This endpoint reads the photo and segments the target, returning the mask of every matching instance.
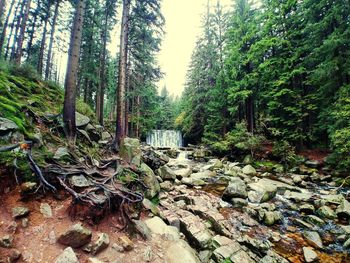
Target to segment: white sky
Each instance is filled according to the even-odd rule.
[[[159,55],[159,63],[164,74],[164,78],[159,83],[159,88],[161,88],[165,85],[170,93],[176,95],[181,95],[185,85],[186,76],[192,53],[195,47],[196,40],[201,31],[201,21],[202,15],[206,12],[207,0],[162,0],[162,12],[165,18],[166,24],[164,29],[166,33],[163,40],[161,51]],[[230,6],[233,1],[231,0],[219,0],[223,6]],[[209,0],[211,6],[215,6],[218,0]]]

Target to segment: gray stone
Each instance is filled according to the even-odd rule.
[[[149,228],[143,221],[139,220],[133,220],[133,221],[135,228],[142,237],[147,240],[151,239],[152,235],[151,230]]]
[[[165,165],[165,166],[160,167],[157,171],[159,176],[164,180],[174,180],[176,179],[176,175],[173,170],[169,167]]]
[[[254,261],[244,250],[237,251],[239,252],[233,254],[230,258],[231,262],[234,263],[255,263],[255,259]]]
[[[250,202],[255,203],[262,203],[268,201],[274,197],[276,197],[275,196],[277,192],[277,187],[274,185],[269,183],[262,180],[260,180],[256,183],[252,183],[247,186],[253,191],[248,191],[248,198]]]
[[[340,204],[336,210],[336,215],[337,213],[338,217],[343,217],[350,218],[350,202],[345,199],[343,199]]]
[[[57,258],[55,261],[55,263],[79,263],[79,261],[75,253],[71,247],[67,247]]]
[[[200,262],[205,263],[209,263],[210,261],[210,259],[213,253],[211,250],[202,250],[204,251],[200,251],[198,257],[199,255]]]
[[[201,186],[206,185],[206,182],[204,180],[200,179],[195,179],[190,177],[188,178],[182,178],[181,183],[186,185],[193,186]]]
[[[234,208],[240,208],[245,206],[248,205],[248,201],[246,199],[238,198],[233,198],[232,197],[231,202]]]
[[[134,138],[130,138],[126,137],[121,142],[120,148],[120,152],[119,153],[122,158],[129,163],[133,164],[137,166],[140,166],[141,162],[141,153],[142,155],[141,149],[140,142],[138,139]]]
[[[264,223],[268,226],[270,226],[274,224],[281,219],[282,216],[280,212],[276,211],[267,211],[266,213],[265,211],[264,218]]]
[[[90,118],[84,115],[79,113],[80,112],[76,112],[76,127],[80,128],[81,127],[88,125],[90,121]]]
[[[285,192],[284,195],[287,199],[289,199],[293,200],[297,202],[311,202],[311,200],[314,194],[310,192],[305,192],[301,193],[297,192],[293,192],[288,190],[288,191]]]
[[[101,140],[104,141],[110,141],[108,140],[112,139],[112,137],[110,133],[105,131],[103,133],[102,131]]]
[[[326,205],[322,206],[318,209],[317,209],[316,213],[322,218],[327,219],[333,219],[337,218],[337,214],[333,211],[333,209],[328,206],[324,206]]]
[[[80,224],[76,224],[71,227],[64,233],[59,236],[58,241],[60,243],[64,245],[74,247],[72,248],[77,248],[85,245],[90,242],[92,236],[92,232],[88,229],[84,227]]]
[[[28,208],[27,207],[23,207],[19,206],[20,207],[16,207],[12,209],[12,217],[17,219],[23,217],[27,216],[30,212]]]
[[[216,172],[210,171],[211,170],[207,170],[205,171],[191,174],[190,178],[194,179],[195,180],[203,180],[211,178],[216,176]]]
[[[300,212],[303,212],[307,214],[311,214],[314,213],[315,209],[313,205],[309,204],[304,204],[300,206],[299,209]]]
[[[91,183],[84,175],[75,175],[70,178],[69,179],[70,184],[73,186],[80,188],[88,187],[92,184]]]
[[[14,237],[10,235],[6,235],[0,238],[0,247],[9,248],[12,246],[13,238]]]
[[[318,217],[314,215],[308,215],[305,217],[305,221],[314,225],[319,226],[320,226],[320,227],[325,225],[325,221],[324,221]]]
[[[318,255],[317,254],[314,250],[313,248],[309,247],[303,247],[304,258],[307,263],[314,262],[318,259]]]
[[[60,160],[64,158],[70,158],[70,155],[68,149],[65,147],[59,147],[56,151],[53,158],[56,160]]]
[[[96,240],[85,247],[84,246],[84,251],[88,252],[94,255],[98,254],[99,253],[108,247],[110,242],[108,234],[104,233],[99,233]]]
[[[301,227],[309,229],[313,229],[314,227],[313,225],[306,222],[300,219],[296,218],[293,221],[295,225],[297,225]]]
[[[170,263],[200,263],[200,261],[195,252],[186,242],[182,240],[178,240],[170,245],[166,250],[165,255],[165,262]]]
[[[40,211],[45,218],[51,218],[52,216],[52,211],[51,206],[47,203],[41,203],[40,206]]]
[[[11,120],[4,118],[0,117],[0,132],[8,132],[13,130],[17,130],[19,127]]]
[[[344,248],[349,248],[350,246],[350,238],[346,240],[343,245]]]
[[[321,249],[323,248],[323,244],[321,239],[319,235],[316,231],[305,231],[303,234],[304,238],[306,239],[307,243],[314,247],[314,248]]]
[[[140,167],[140,169],[144,176],[142,178],[144,183],[147,187],[148,188],[145,193],[146,198],[152,198],[157,195],[160,191],[160,186],[158,181],[153,171],[149,166],[144,163],[142,163]]]
[[[232,178],[224,192],[224,195],[230,198],[234,197],[243,198],[247,198],[247,193],[246,186],[244,182],[244,181],[237,177],[233,177],[235,178]]]
[[[251,176],[255,176],[256,175],[256,171],[255,168],[250,165],[247,165],[243,167],[242,172],[247,175]]]
[[[171,240],[178,240],[180,236],[179,233],[178,229],[175,227],[166,225],[162,219],[156,216],[150,219],[148,219],[144,221],[145,225],[149,228],[152,234],[156,234],[161,235]]]
[[[145,208],[149,210],[155,215],[159,216],[160,215],[160,211],[159,208],[148,199],[146,198],[144,198],[142,202],[142,203],[144,207]]]
[[[216,261],[216,262],[220,262],[226,259],[231,257],[234,253],[236,253],[242,249],[238,243],[238,242],[233,241],[232,243],[216,248],[213,252],[213,256]]]
[[[160,184],[160,188],[165,191],[167,191],[167,192],[172,190],[173,188],[173,184],[169,181],[165,181],[161,183]]]

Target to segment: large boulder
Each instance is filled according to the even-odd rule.
[[[323,244],[319,234],[315,231],[305,231],[303,234],[303,235],[307,242],[308,243],[315,248],[320,249],[324,248],[323,247]]]
[[[178,240],[172,244],[166,249],[165,256],[165,261],[169,263],[200,263],[200,261],[195,252],[184,240]]]
[[[144,183],[147,187],[148,188],[145,193],[145,197],[150,199],[157,195],[160,191],[160,185],[153,171],[149,166],[144,163],[142,163],[140,167],[140,169],[144,176],[142,178]]]
[[[87,126],[90,122],[90,118],[84,115],[79,113],[80,112],[76,112],[76,127],[80,128],[81,127]]]
[[[345,199],[344,198],[338,207],[336,211],[336,215],[337,213],[338,217],[341,217],[350,218],[350,202]]]
[[[55,262],[56,263],[78,263],[79,261],[75,253],[71,247],[67,247],[57,258]]]
[[[247,186],[252,190],[248,192],[248,198],[250,202],[255,203],[261,203],[266,202],[273,198],[276,195],[277,191],[277,187],[262,180],[261,180],[256,183],[252,183]]]
[[[141,153],[142,155],[141,149],[140,142],[138,139],[134,138],[129,138],[127,137],[121,140],[120,151],[119,153],[122,158],[129,163],[139,166],[141,163]]]
[[[173,226],[170,226],[166,225],[164,221],[160,218],[156,216],[155,217],[148,219],[144,221],[145,224],[152,234],[160,235],[166,237],[167,239],[174,240],[179,240],[180,236],[179,232],[177,228]]]
[[[76,248],[83,246],[90,242],[92,236],[92,232],[88,229],[84,227],[80,224],[76,224],[70,228],[65,232],[59,236],[58,241],[60,243],[64,245]]]
[[[248,197],[247,196],[246,186],[243,180],[237,177],[233,177],[229,183],[229,184],[225,190],[224,195],[230,198],[235,197],[244,198]]]
[[[3,134],[5,134],[11,131],[17,130],[19,128],[16,124],[16,123],[11,120],[4,118],[0,117],[0,135]]]
[[[247,175],[251,176],[255,176],[257,172],[256,171],[254,167],[250,165],[247,165],[243,167],[242,172]]]
[[[160,167],[157,171],[158,175],[164,180],[174,180],[176,179],[176,175],[173,170],[169,167],[165,165],[165,166]]]

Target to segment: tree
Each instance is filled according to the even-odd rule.
[[[12,0],[10,5],[8,13],[6,17],[5,22],[3,26],[2,31],[0,38],[0,56],[2,55],[4,43],[6,36],[6,34],[9,22],[10,16],[12,12],[14,4],[15,4],[15,0]],[[6,0],[2,0],[3,2]]]
[[[65,83],[65,92],[63,113],[63,117],[64,127],[67,138],[70,145],[74,145],[76,137],[76,121],[75,119],[76,91],[78,67],[82,33],[82,29],[84,21],[84,14],[86,5],[85,0],[79,0],[76,5],[76,9],[71,34],[68,62]]]
[[[28,17],[31,3],[31,0],[27,0],[26,3],[24,12],[22,16],[20,31],[17,44],[17,47],[15,61],[18,65],[22,62],[21,61],[23,53],[23,44],[25,32],[27,24]]]

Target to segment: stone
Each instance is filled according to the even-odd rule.
[[[110,242],[108,234],[104,233],[99,233],[96,240],[85,247],[84,246],[84,251],[91,253],[93,255],[95,255],[99,253],[108,247]]]
[[[337,204],[337,205],[341,204],[344,199],[345,199],[343,195],[339,194],[337,195],[322,195],[321,198],[325,203],[326,204]]]
[[[213,256],[216,261],[217,262],[221,262],[226,259],[229,258],[235,253],[241,250],[241,248],[239,244],[235,241],[232,241],[232,242],[226,245],[216,248],[213,252]]]
[[[0,133],[7,132],[8,132],[19,129],[19,128],[16,124],[16,123],[11,120],[4,118],[0,117]]]
[[[70,176],[69,181],[71,185],[76,187],[81,188],[89,187],[91,184],[91,182],[83,175],[75,175],[71,177]]]
[[[233,254],[230,258],[231,262],[234,263],[255,263],[255,259],[254,261],[244,250],[237,251],[239,252]]]
[[[320,162],[316,160],[309,160],[305,162],[305,165],[309,166],[307,167],[315,168],[319,168],[320,166]]]
[[[303,181],[302,175],[295,174],[294,173],[291,177],[294,183],[298,185]]]
[[[126,137],[121,141],[120,150],[119,154],[121,158],[129,163],[138,166],[142,165],[141,164],[141,156],[142,154],[141,149],[140,142],[138,139],[134,138],[130,138]]]
[[[243,173],[250,176],[255,176],[257,173],[254,167],[248,164],[249,165],[244,166],[242,170]]]
[[[231,202],[234,208],[240,208],[248,205],[248,201],[246,199],[240,198],[233,198],[232,197]]]
[[[322,206],[315,212],[323,219],[333,219],[337,218],[337,216],[334,210],[332,209],[328,206]]]
[[[170,245],[167,249],[166,247],[165,256],[165,262],[170,263],[200,263],[200,261],[195,252],[184,240],[178,240]]]
[[[338,217],[341,217],[350,218],[350,202],[345,199],[343,199],[340,204],[336,210],[336,213]]]
[[[150,229],[148,227],[143,221],[139,220],[132,220],[134,224],[135,228],[142,237],[147,240],[151,239],[152,234]]]
[[[21,224],[23,228],[27,228],[29,226],[29,222],[28,218],[23,218],[21,222]]]
[[[199,148],[201,149],[196,149],[193,153],[193,157],[198,159],[202,158],[206,158],[204,157],[208,156],[208,150],[204,148]]]
[[[234,241],[232,240],[227,237],[219,235],[217,235],[213,237],[212,242],[213,247],[216,248],[231,244]]]
[[[35,191],[37,187],[37,183],[35,182],[24,182],[26,183],[22,183],[20,187],[21,188],[21,192],[24,193],[29,193]]]
[[[92,232],[88,229],[84,227],[80,224],[76,224],[71,227],[64,233],[60,235],[57,241],[62,244],[68,246],[75,248],[81,247],[85,245],[90,242],[92,236]]]
[[[90,122],[90,118],[84,115],[79,113],[80,112],[76,112],[76,127],[78,128],[83,127],[89,124]]]
[[[349,248],[350,246],[350,238],[346,240],[343,245],[344,248]]]
[[[165,181],[161,183],[160,184],[160,188],[163,190],[168,192],[172,190],[173,188],[173,184],[169,181]]]
[[[274,185],[269,183],[262,180],[260,180],[256,183],[254,183],[248,184],[248,186],[252,191],[248,191],[248,198],[250,202],[255,203],[261,203],[266,202],[272,199],[276,195],[277,191],[277,187]]]
[[[205,263],[209,263],[210,261],[211,255],[212,257],[213,252],[209,250],[202,250],[204,251],[200,251],[198,256],[200,260],[200,262]]]
[[[282,217],[280,212],[276,211],[267,211],[266,213],[265,211],[264,218],[264,222],[267,226],[271,226],[281,219],[281,217]]]
[[[118,244],[122,247],[124,251],[131,251],[133,249],[134,245],[132,241],[126,236],[122,236],[118,238]]]
[[[144,198],[142,202],[142,203],[144,207],[145,208],[149,210],[155,215],[159,216],[160,215],[160,211],[159,208],[148,199],[146,198]]]
[[[180,236],[178,229],[175,227],[166,225],[162,219],[156,216],[150,219],[148,219],[144,221],[145,225],[149,228],[152,234],[156,234],[161,235],[171,240],[177,240],[181,237]]]
[[[52,211],[51,206],[47,203],[41,203],[40,206],[40,211],[42,215],[46,218],[51,218],[52,216]]]
[[[314,213],[315,209],[315,207],[313,205],[309,204],[304,204],[300,206],[299,209],[300,212],[303,212],[307,214],[311,214]]]
[[[55,261],[55,263],[79,263],[79,261],[75,253],[71,247],[67,247],[57,258]]]
[[[174,180],[176,179],[176,175],[173,170],[169,167],[165,165],[165,166],[160,167],[157,171],[158,175],[164,180]]]
[[[110,141],[108,140],[112,139],[112,135],[108,132],[104,131],[105,132],[102,132],[101,136],[101,140],[104,141]]]
[[[0,238],[0,247],[9,248],[12,246],[13,238],[14,237],[10,235],[6,235]]]
[[[305,231],[303,234],[303,235],[307,242],[309,244],[315,248],[319,249],[323,249],[323,244],[321,239],[319,235],[316,231]]]
[[[297,225],[301,227],[309,229],[313,229],[314,227],[313,225],[306,222],[300,219],[296,218],[293,221],[295,225]]]
[[[325,221],[314,215],[308,215],[305,217],[305,221],[314,225],[319,226],[320,226],[320,227],[325,225],[326,224]]]
[[[202,186],[206,185],[206,182],[204,180],[200,179],[195,179],[190,177],[188,178],[182,178],[181,183],[186,185],[193,186]]]
[[[65,158],[70,158],[70,154],[67,148],[65,147],[59,147],[56,151],[53,158],[56,160],[61,160]]]
[[[309,247],[303,247],[303,250],[304,258],[307,263],[314,262],[317,260],[318,260],[318,256],[316,252],[315,252],[313,248]]]
[[[88,141],[91,145],[92,143],[92,141],[89,135],[85,130],[77,129],[78,135],[81,134],[83,138],[87,140],[87,143]]]
[[[194,179],[195,180],[203,180],[211,178],[216,176],[216,172],[208,170],[205,171],[191,174],[190,178]]]
[[[30,212],[28,208],[26,207],[18,206],[20,207],[16,207],[12,209],[12,217],[16,219],[27,216]]]
[[[250,155],[246,155],[243,161],[243,164],[248,165],[248,164],[252,164],[254,161],[254,157],[253,159],[252,155],[248,154]]]
[[[144,183],[147,187],[145,194],[145,197],[150,199],[157,195],[160,191],[160,185],[153,171],[147,164],[143,163],[141,163],[140,169],[143,175],[142,179]]]
[[[298,193],[300,192],[294,192],[287,190],[284,194],[285,198],[293,200],[297,202],[311,202],[312,198],[314,194],[310,192]]]
[[[152,252],[152,248],[150,247],[146,247],[146,248],[143,253],[143,260],[146,262],[152,262],[154,258],[154,253]]]
[[[88,258],[88,259],[87,263],[104,263],[104,261],[102,261],[96,258]]]
[[[243,198],[247,198],[248,194],[247,193],[246,186],[243,180],[237,177],[233,177],[229,183],[229,184],[225,190],[224,192],[224,196],[226,196],[230,198],[234,197]]]

